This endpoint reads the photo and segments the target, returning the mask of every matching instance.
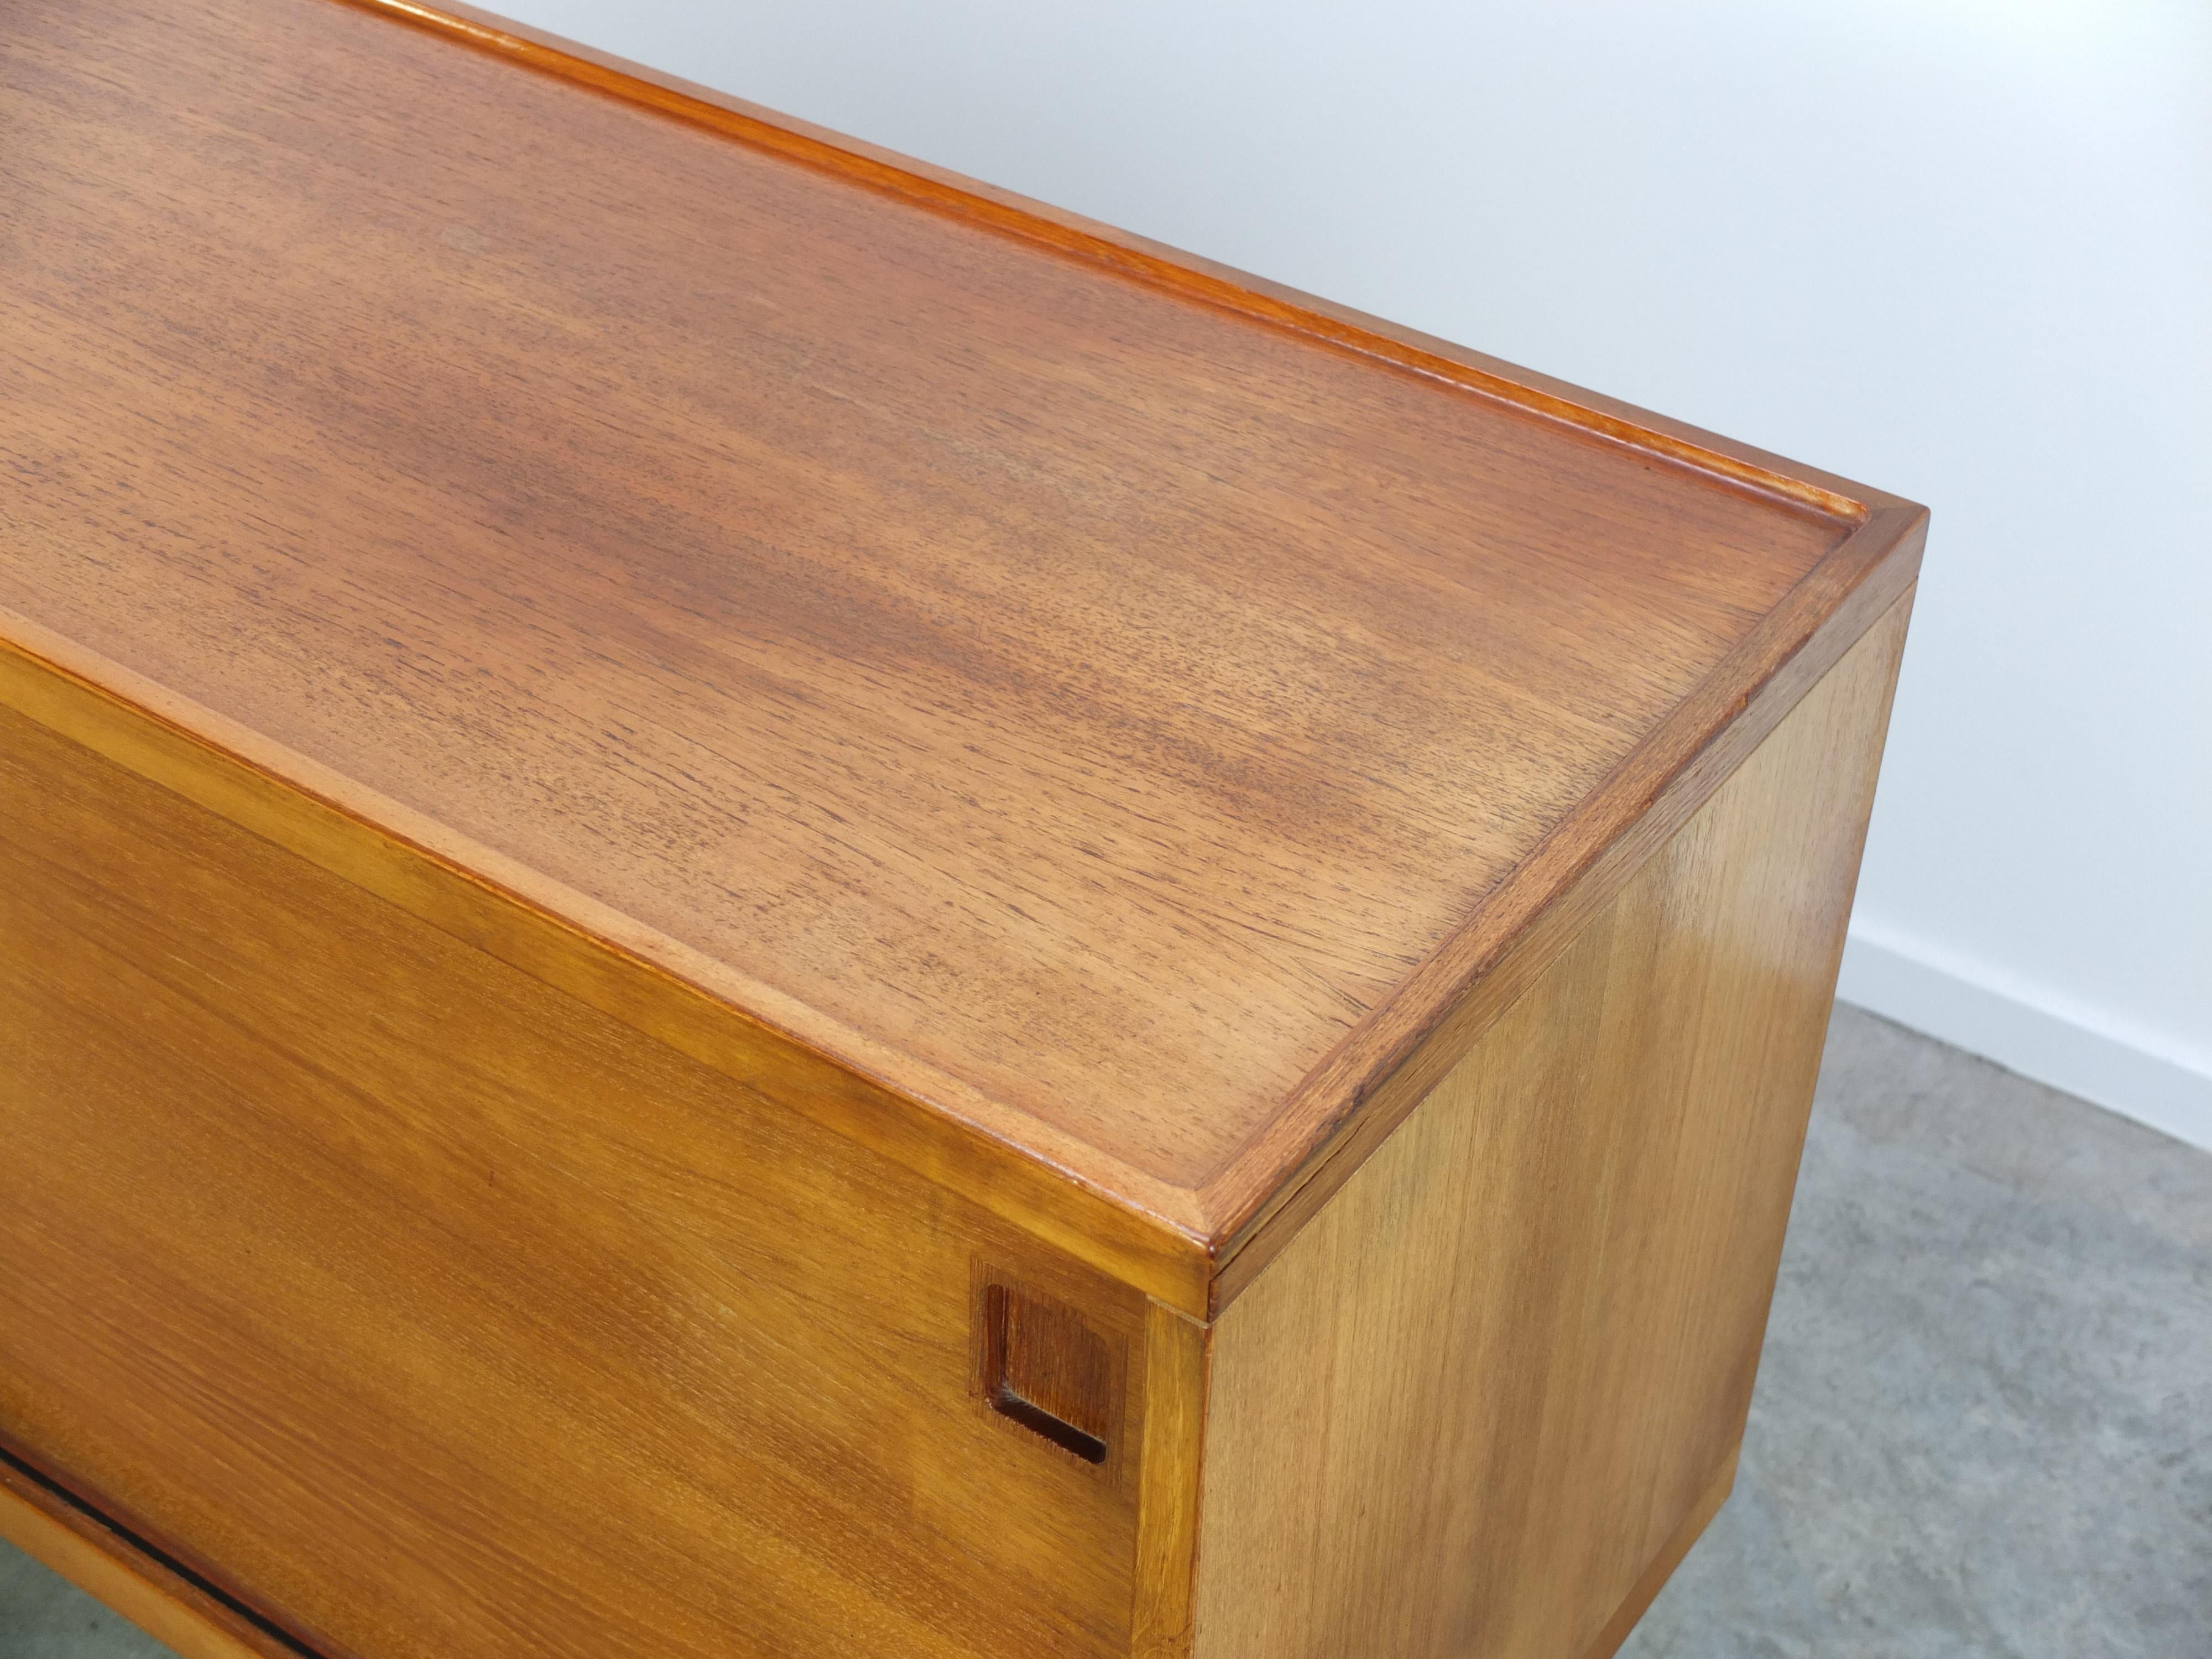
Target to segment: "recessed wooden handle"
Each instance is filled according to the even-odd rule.
[[[992,1409],[1091,1464],[1103,1464],[1108,1456],[1113,1390],[1113,1355],[1105,1339],[1085,1325],[1073,1310],[1008,1285],[994,1282],[985,1285],[983,1329],[983,1385]]]

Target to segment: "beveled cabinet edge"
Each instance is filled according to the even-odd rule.
[[[9,611],[0,609],[0,704],[347,880],[421,920],[716,1069],[774,1108],[798,1110],[1174,1310],[1203,1318],[1210,1265],[1202,1239],[1183,1214],[1190,1195],[1136,1171],[1115,1169],[1111,1196],[1083,1177],[1073,1145],[1061,1160],[1033,1149],[1048,1127],[1021,1119],[1026,1149],[993,1128],[992,1117],[1012,1115],[988,1099],[966,1100],[945,1080],[957,1105],[915,1100],[823,1053],[756,1011],[779,1000],[725,966]]]
[[[1142,1199],[1201,1243],[1213,1260],[1206,1317],[1218,1312],[1269,1256],[1273,1218],[1320,1202],[1442,1073],[1522,979],[1485,987],[1548,906],[1563,913],[1516,971],[1532,975],[1571,932],[1571,921],[1603,901],[1915,577],[1928,515],[1920,505],[1448,342],[453,0],[337,0],[822,171],[1106,268],[1146,285],[1459,390],[1599,442],[1630,448],[1787,510],[1832,521],[1849,532],[1601,787],[1606,801],[1585,803],[1306,1077],[1279,1112],[1178,1205],[1156,1194]],[[1093,1149],[1090,1170],[1111,1186],[1122,1177]],[[1604,856],[1614,838],[1634,836],[1625,866]],[[1660,821],[1638,823],[1647,807]]]
[[[1187,1316],[1209,1320],[1227,1304],[1565,941],[1915,576],[1927,515],[1918,506],[1426,336],[464,6],[404,0],[336,0],[882,191],[1112,269],[1128,278],[1456,389],[1602,443],[1632,448],[1723,487],[1850,531],[1587,800],[1309,1075],[1273,1117],[1194,1190],[1147,1175],[905,1054],[899,1063],[921,1091],[891,1087],[877,1044],[781,993],[9,611],[0,610],[0,702],[728,1075],[769,1099],[817,1119]]]
[[[1378,362],[1612,445],[1630,448],[1704,475],[1709,483],[1757,495],[1781,507],[1855,526],[1899,499],[1468,349],[576,42],[456,0],[339,0],[796,161],[1115,271],[1131,280],[1300,335],[1322,347]]]
[[[1685,725],[1673,718],[1603,786],[1615,801],[1613,830],[1578,815],[1543,846],[1304,1083],[1287,1109],[1270,1122],[1200,1192],[1217,1241],[1208,1318],[1218,1316],[1576,935],[1585,921],[1684,823],[1861,636],[1894,606],[1911,605],[1929,519],[1925,508],[1903,504],[1877,508],[1863,527],[1820,565],[1767,621],[1795,617],[1803,631],[1763,628],[1745,641],[1745,653],[1764,647],[1771,659],[1735,702],[1708,711],[1698,738],[1674,755],[1647,752]],[[1692,694],[1692,703],[1729,677],[1724,667]],[[1544,864],[1565,865],[1571,873],[1544,879]]]

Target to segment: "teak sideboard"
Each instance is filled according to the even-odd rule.
[[[0,1529],[194,1659],[1594,1659],[1612,1651],[1729,1492],[1756,1368],[1926,524],[1911,504],[485,16],[403,0],[15,0],[0,19]]]

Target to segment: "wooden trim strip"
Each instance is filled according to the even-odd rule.
[[[1210,1317],[1216,1317],[1564,948],[1589,915],[1615,895],[1836,662],[1893,605],[1909,604],[1926,532],[1923,509],[1885,508],[1816,570],[1742,652],[1770,657],[1760,673],[1739,679],[1724,667],[1607,781],[1594,812],[1578,816],[1515,872],[1496,894],[1304,1081],[1287,1109],[1235,1155],[1202,1189],[1202,1206],[1218,1240]],[[1735,701],[1711,707],[1713,684],[1735,682],[1754,687]]]
[[[1114,1171],[1119,1192],[1110,1195],[1082,1176],[1072,1143],[1063,1163],[1021,1147],[977,1117],[1011,1111],[984,1101],[972,1115],[916,1101],[838,1062],[752,1012],[754,992],[722,965],[53,634],[27,619],[0,609],[0,703],[405,910],[410,915],[717,1069],[776,1108],[796,1109],[1122,1281],[1194,1316],[1203,1316],[1209,1262],[1200,1240],[1173,1219],[1189,1195],[1133,1171]],[[1136,1207],[1127,1192],[1154,1194],[1164,1214]],[[1050,1133],[1024,1117],[1020,1126],[1033,1142]]]
[[[1844,524],[1857,525],[1893,499],[1724,441],[1438,341],[1015,195],[463,4],[427,5],[417,0],[343,1],[858,183],[1115,270],[1134,280],[1452,387],[1595,439],[1661,457],[1725,485]]]
[[[1156,1301],[1148,1305],[1145,1344],[1146,1404],[1139,1480],[1132,1638],[1132,1659],[1188,1659],[1194,1638],[1194,1596],[1210,1339],[1208,1328]]]
[[[186,1659],[319,1659],[316,1653],[193,1571],[76,1498],[7,1450],[0,1448],[0,1535]]]

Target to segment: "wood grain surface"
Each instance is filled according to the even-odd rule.
[[[0,605],[316,774],[345,780],[369,822],[434,823],[464,868],[696,985],[851,1074],[1220,1254],[1332,1146],[1510,944],[1653,806],[1858,592],[1909,580],[1921,514],[1875,492],[1759,462],[1443,348],[738,110],[544,48],[326,0],[21,0],[0,15]]]
[[[1195,1659],[1576,1659],[1611,1651],[1724,1494],[1750,1400],[1910,606],[1901,601],[1846,655],[1684,829],[1639,871],[1214,1324],[1199,1553]]]
[[[908,1170],[11,711],[0,710],[0,1437],[127,1528],[332,1658],[526,1654],[815,1659],[824,1651],[908,1656],[1127,1655],[1138,1621],[1186,1596],[1194,1393],[1185,1322]],[[994,1412],[978,1388],[973,1290],[978,1261],[1080,1322],[1085,1380],[1107,1368],[1104,1395],[1054,1397],[1108,1445],[1093,1464]]]
[[[957,1119],[924,1109],[786,1036],[620,944],[635,937],[621,918],[574,893],[560,895],[568,913],[518,901],[513,888],[529,882],[488,849],[459,842],[436,823],[361,790],[359,786],[21,617],[1,613],[0,703],[473,947],[716,1069],[763,1107],[801,1113],[1127,1284],[1197,1316],[1206,1308],[1211,1266],[1201,1242],[1121,1194],[1109,1195],[1006,1141],[977,1134]]]

